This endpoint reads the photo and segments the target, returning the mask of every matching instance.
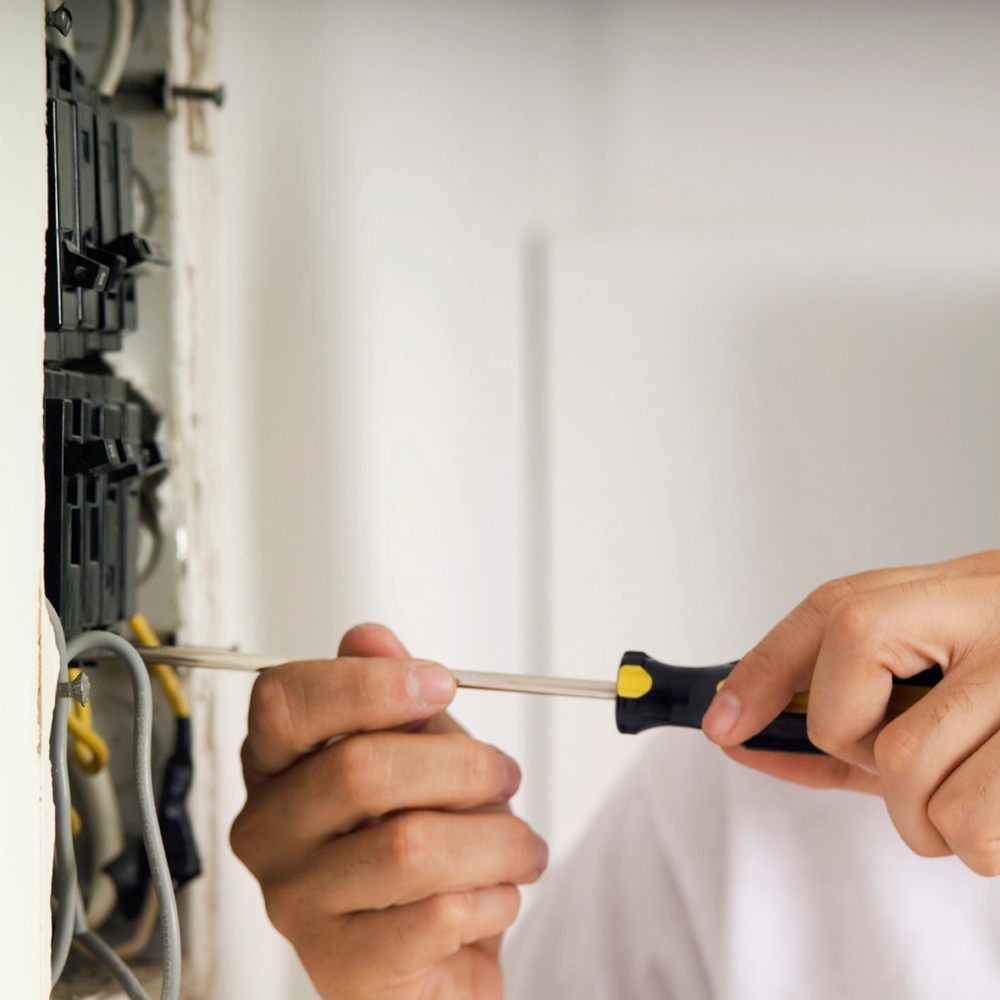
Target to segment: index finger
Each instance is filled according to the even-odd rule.
[[[451,700],[457,687],[453,676],[445,667],[429,661],[383,657],[345,657],[330,661],[305,661],[269,668],[258,677],[251,695],[247,737],[242,755],[247,778],[272,776],[285,770],[301,757],[334,737],[362,731],[387,729],[422,720],[441,712]]]

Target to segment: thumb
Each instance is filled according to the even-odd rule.
[[[391,630],[380,624],[366,623],[355,626],[345,633],[339,645],[338,657],[372,657],[409,658],[409,652]]]

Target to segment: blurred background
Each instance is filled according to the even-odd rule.
[[[736,659],[814,586],[837,575],[879,565],[937,560],[1000,544],[1000,61],[1000,9],[991,3],[771,2],[752,3],[470,0],[230,0],[223,6],[221,75],[231,97],[220,122],[225,443],[225,633],[247,651],[333,656],[341,633],[363,619],[388,623],[415,654],[458,668],[613,678],[621,653],[634,647],[679,664]],[[549,839],[556,863],[570,848],[643,741],[615,733],[611,705],[460,692],[454,712],[473,733],[519,758],[526,780],[514,806]],[[313,997],[288,948],[267,925],[257,886],[231,857],[224,867],[222,996]],[[247,682],[226,677],[215,737],[229,768],[218,789],[227,821],[243,802],[236,754],[245,726]]]

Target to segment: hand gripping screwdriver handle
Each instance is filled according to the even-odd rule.
[[[641,652],[631,651],[624,654],[619,669],[616,692],[616,721],[620,732],[632,734],[659,726],[701,727],[701,721],[715,695],[738,661],[711,667],[681,667],[662,663]],[[751,749],[817,754],[822,752],[809,741],[807,730],[808,691],[795,696],[783,712],[766,727],[742,745]],[[940,668],[934,667],[910,678],[895,680],[887,708],[886,718],[898,716],[922,697],[941,677]]]

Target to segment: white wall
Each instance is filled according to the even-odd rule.
[[[969,477],[959,510],[923,498],[887,537],[881,529],[893,515],[877,492],[898,464],[835,436],[836,394],[799,427],[796,407],[811,404],[810,373],[821,364],[847,378],[842,405],[881,385],[861,344],[873,313],[887,318],[878,358],[923,308],[911,301],[915,273],[934,276],[953,243],[957,271],[924,292],[942,309],[918,331],[934,354],[954,312],[966,337],[996,326],[989,286],[1000,224],[1000,69],[995,57],[1000,11],[982,4],[783,3],[309,2],[230,4],[223,30],[223,75],[231,93],[221,133],[229,476],[228,634],[248,648],[308,655],[334,650],[339,633],[361,618],[389,622],[416,653],[459,667],[612,675],[618,654],[633,644],[673,660],[733,658],[812,584],[863,561],[918,559],[984,543],[996,468]],[[714,410],[713,421],[665,422],[644,438],[635,420],[610,424],[594,464],[610,463],[615,447],[641,464],[662,444],[685,470],[710,446],[730,456],[699,488],[707,491],[736,474],[753,502],[731,521],[724,501],[686,497],[687,547],[676,557],[676,519],[658,525],[647,507],[631,526],[661,558],[638,561],[621,551],[622,513],[609,492],[579,492],[587,392],[573,389],[569,374],[619,387],[636,345],[645,344],[644,387],[719,372],[719,386],[784,390],[729,437],[740,408]],[[473,731],[520,756],[527,776],[520,809],[564,851],[638,741],[593,736],[606,706],[527,703],[513,697],[461,694],[457,712]],[[222,958],[228,995],[283,995],[289,956],[272,947],[250,879],[233,863],[227,871],[230,948]],[[697,251],[690,291],[674,296],[662,283],[693,247],[725,247],[740,237],[721,265]],[[236,755],[247,691],[234,680],[230,710],[220,721],[220,746]],[[832,483],[845,518],[810,551],[813,529]],[[992,424],[965,408],[962,429],[977,428],[953,468],[992,440]],[[801,428],[824,429],[838,463],[809,460]],[[778,231],[780,247],[744,278],[761,236]],[[713,306],[713,266],[722,289],[742,274],[722,313]],[[896,251],[919,247],[902,278],[893,268]],[[685,595],[685,629],[676,603],[688,572],[702,574]],[[846,356],[839,354],[841,321],[856,325]],[[850,265],[872,239],[871,270]],[[822,249],[833,241],[834,280],[827,280]],[[225,809],[238,809],[239,791],[231,772]],[[996,360],[979,333],[980,372]],[[734,549],[731,572],[724,578],[723,539]],[[878,423],[896,412],[886,404],[869,411]],[[908,544],[918,517],[927,530]],[[871,289],[872,274],[895,279]],[[764,552],[769,570],[752,573]]]
[[[0,729],[3,733],[4,767],[0,776],[0,797],[7,820],[0,829],[0,878],[4,902],[0,909],[0,967],[3,971],[5,995],[47,996],[49,979],[49,889],[51,876],[53,816],[48,768],[48,736],[57,670],[51,657],[42,658],[43,640],[47,653],[52,640],[47,621],[43,632],[41,601],[43,492],[42,475],[42,389],[44,250],[46,215],[45,81],[43,4],[6,5],[0,15],[0,232],[5,234],[0,247],[0,328],[4,352],[0,372],[0,420],[7,440],[0,535],[0,630],[4,644],[3,696],[0,700]]]

